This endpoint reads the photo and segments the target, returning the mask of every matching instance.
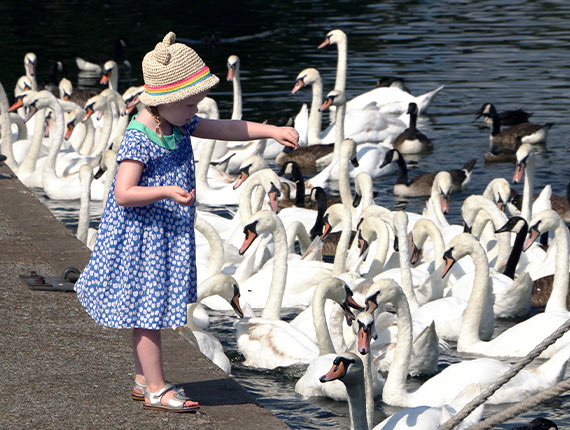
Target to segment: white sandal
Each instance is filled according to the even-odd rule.
[[[135,381],[134,381],[132,385],[131,398],[136,401],[144,401],[145,397],[144,396],[146,388],[146,385],[141,384]],[[136,394],[135,390],[140,393],[141,394]]]
[[[153,410],[159,410],[169,412],[175,412],[180,413],[197,411],[200,407],[199,405],[191,406],[184,406],[185,401],[192,400],[178,390],[176,389],[173,384],[167,383],[159,391],[152,393],[145,389],[145,403],[142,408]],[[173,396],[166,405],[162,405],[161,401],[164,394],[173,389],[175,392]]]

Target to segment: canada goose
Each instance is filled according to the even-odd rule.
[[[399,150],[403,154],[414,154],[429,151],[433,149],[433,145],[429,138],[419,131],[416,127],[418,112],[417,103],[409,103],[407,112],[410,116],[409,127],[397,136],[391,143],[394,148]]]
[[[431,189],[435,176],[439,171],[421,174],[408,181],[408,171],[405,161],[400,152],[396,148],[387,152],[381,167],[382,167],[394,161],[398,162],[399,174],[396,184],[394,186],[394,194],[400,196],[407,196],[411,197],[418,196],[429,196],[431,193]],[[452,178],[452,191],[455,192],[459,191],[469,182],[472,170],[477,160],[475,158],[467,162],[460,170],[448,170]]]
[[[489,104],[484,110],[491,115],[493,122],[492,131],[490,136],[491,148],[494,152],[506,150],[516,150],[521,143],[527,143],[534,144],[545,143],[548,131],[554,123],[539,124],[527,122],[512,126],[501,131],[501,122],[497,112],[493,105]]]
[[[500,121],[501,125],[506,126],[510,126],[528,122],[528,120],[534,113],[528,113],[521,109],[515,110],[509,110],[499,113],[498,114]],[[491,111],[496,109],[491,103],[484,103],[479,110],[476,115],[476,119],[483,117],[483,123],[488,126],[492,126],[493,124]]]

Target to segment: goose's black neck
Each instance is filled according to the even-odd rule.
[[[503,274],[507,276],[512,279],[514,279],[515,270],[521,256],[526,236],[528,232],[528,225],[525,220],[522,227],[516,235],[515,241],[505,268]]]
[[[500,133],[500,131],[501,125],[499,116],[497,112],[493,110],[491,113],[492,123],[492,136],[495,136]]]
[[[398,158],[397,160],[399,172],[398,178],[396,184],[402,184],[407,185],[408,183],[408,172],[407,168],[406,163],[401,154],[398,151]]]

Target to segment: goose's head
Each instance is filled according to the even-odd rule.
[[[446,215],[449,211],[449,203],[452,185],[452,179],[451,174],[447,171],[441,171],[437,173],[432,186],[432,195],[435,193],[439,193],[441,196],[441,211]]]
[[[98,94],[88,99],[84,107],[85,113],[82,119],[82,122],[86,122],[88,118],[90,118],[93,113],[97,111],[100,112],[106,109],[107,104],[108,100],[104,95]]]
[[[253,155],[242,162],[239,168],[238,172],[238,176],[233,186],[234,190],[238,188],[248,177],[256,172],[267,169],[267,165],[265,161],[261,156],[257,155]]]
[[[324,241],[329,234],[332,230],[334,226],[343,221],[349,221],[350,223],[351,217],[350,211],[343,203],[338,203],[330,206],[327,210],[324,215],[323,222],[324,223],[323,227],[322,240]]]
[[[227,60],[227,71],[228,69],[227,77],[227,81],[231,81],[235,78],[233,77],[239,76],[240,58],[236,55],[230,55]]]
[[[507,180],[503,178],[495,178],[489,182],[484,193],[484,196],[488,192],[492,193],[492,198],[495,203],[500,210],[504,212],[507,204],[511,197],[511,188]]]
[[[366,312],[372,313],[377,309],[384,306],[389,303],[397,305],[400,299],[404,293],[396,281],[389,279],[382,279],[375,282],[368,288],[365,300]]]
[[[203,281],[198,287],[198,294],[201,300],[206,297],[215,295],[219,295],[229,303],[239,318],[243,318],[244,315],[239,302],[240,294],[239,284],[233,277],[223,273],[218,273]],[[205,288],[207,290],[203,292]]]
[[[318,379],[323,383],[335,380],[340,380],[348,386],[362,384],[364,376],[362,360],[355,354],[348,352],[343,352],[334,358],[331,369],[324,375]]]
[[[303,181],[303,177],[301,169],[296,161],[291,160],[284,163],[278,175],[281,176],[289,176],[296,182]]]
[[[335,89],[332,89],[326,96],[320,108],[319,109],[321,112],[326,110],[331,106],[340,106],[346,104],[346,99],[343,91]]]
[[[330,44],[339,44],[346,43],[347,37],[343,30],[338,29],[334,29],[334,30],[329,31],[326,36],[324,41],[318,46],[318,50]]]
[[[557,229],[560,225],[565,225],[560,216],[553,210],[547,209],[542,211],[534,217],[532,219],[529,225],[528,237],[522,249],[526,251],[540,235],[546,232]]]
[[[358,351],[362,356],[370,352],[370,346],[372,339],[377,339],[377,336],[374,323],[374,319],[373,314],[365,311],[360,313],[359,313],[356,319],[356,324],[354,325],[354,329],[357,335],[357,347]]]
[[[300,72],[296,78],[294,87],[291,92],[293,94],[303,87],[309,85],[311,85],[321,80],[320,74],[317,69],[311,68],[306,68]]]
[[[244,227],[245,238],[238,254],[243,255],[258,236],[266,232],[273,232],[277,226],[278,223],[282,223],[273,212],[265,210],[258,212],[252,216]]]
[[[117,68],[117,64],[114,60],[109,60],[105,62],[103,67],[102,76],[100,80],[100,84],[104,85],[108,84],[111,76],[113,72],[116,72]]]
[[[125,103],[125,107],[123,115],[131,113],[139,102],[140,102],[139,97],[144,91],[144,86],[131,86],[122,94],[123,100]]]
[[[73,92],[73,86],[70,80],[66,78],[62,78],[59,83],[58,85],[59,89],[59,95],[60,99],[67,101],[69,101]]]
[[[27,76],[31,77],[35,77],[36,66],[37,64],[37,59],[36,54],[32,52],[28,52],[27,54],[26,52],[24,59],[24,63],[26,74]]]
[[[477,251],[485,255],[485,252],[477,239],[469,233],[461,233],[453,238],[450,242],[448,248],[444,253],[443,257],[445,265],[442,274],[442,279],[446,275],[455,263],[462,258],[467,255]]]
[[[495,108],[493,104],[489,103],[484,103],[476,114],[476,119],[481,117],[482,116],[489,118],[491,118],[494,114],[496,115],[497,113]]]
[[[515,232],[517,233],[524,229],[525,235],[528,230],[528,224],[524,218],[519,216],[514,216],[509,218],[507,222],[501,227],[495,230],[495,233],[510,232]]]
[[[515,171],[513,177],[513,183],[518,183],[522,180],[525,169],[529,162],[533,160],[534,156],[534,151],[533,147],[529,144],[523,144],[516,150],[516,164]]]
[[[534,418],[531,422],[525,425],[520,427],[516,427],[516,430],[546,430],[553,429],[558,430],[557,424],[547,418],[539,417],[538,418]]]
[[[396,149],[390,149],[390,150],[386,152],[383,162],[381,163],[380,168],[382,168],[389,164],[402,158],[400,152]]]
[[[409,103],[408,107],[407,114],[412,115],[417,115],[418,113],[418,108],[417,104],[412,102],[413,103]]]

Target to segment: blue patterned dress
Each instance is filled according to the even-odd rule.
[[[101,220],[97,240],[89,262],[75,285],[77,296],[88,313],[98,324],[115,328],[132,328],[161,329],[181,326],[187,322],[187,303],[196,301],[196,275],[194,229],[195,206],[182,206],[170,199],[166,199],[141,207],[121,207],[116,202],[113,182]],[[194,160],[190,140],[190,136],[196,126],[197,116],[191,122],[182,127],[182,137],[176,149],[170,151],[155,144],[141,131],[128,129],[123,138],[117,158],[118,162],[127,159],[141,161],[144,166],[139,182],[140,186],[178,185],[189,191],[195,188]]]

